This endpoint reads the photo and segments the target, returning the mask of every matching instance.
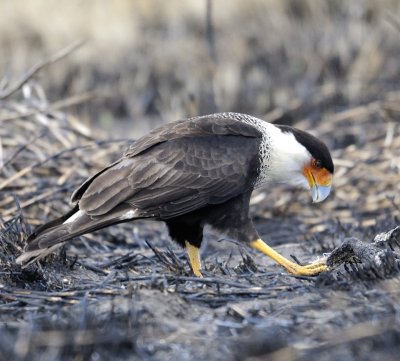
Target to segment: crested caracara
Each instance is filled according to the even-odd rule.
[[[251,194],[256,187],[267,186],[272,193],[274,182],[288,182],[302,185],[309,189],[314,202],[321,202],[329,195],[334,167],[329,151],[323,142],[308,133],[288,126],[274,125],[248,115],[233,113],[218,113],[173,122],[157,128],[133,143],[120,159],[86,180],[72,195],[72,202],[77,203],[69,213],[38,228],[29,236],[24,253],[17,258],[17,262],[26,265],[45,256],[64,242],[81,235],[112,225],[137,219],[151,219],[166,222],[171,238],[185,248],[194,274],[201,277],[201,264],[199,252],[203,237],[204,226],[208,225],[266,254],[293,274],[302,275],[314,275],[328,269],[325,260],[319,260],[303,267],[283,257],[261,240],[249,216],[249,203]]]

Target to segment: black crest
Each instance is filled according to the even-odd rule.
[[[293,134],[298,142],[304,146],[316,160],[320,162],[321,166],[325,168],[333,174],[334,172],[334,165],[329,151],[326,145],[321,141],[315,137],[308,133],[298,129],[289,126],[283,125],[276,125],[284,132],[289,132]]]

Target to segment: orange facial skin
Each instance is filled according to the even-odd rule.
[[[309,164],[305,165],[303,169],[303,173],[307,180],[309,184],[309,185],[311,189],[314,185],[321,186],[331,186],[332,182],[332,174],[326,169],[322,167],[318,166],[318,163],[314,158]]]

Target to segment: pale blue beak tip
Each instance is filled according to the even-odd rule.
[[[313,202],[313,203],[317,203],[322,201],[326,199],[330,193],[331,189],[331,187],[329,186],[320,186],[314,185],[310,190]]]

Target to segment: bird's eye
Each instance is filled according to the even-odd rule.
[[[320,169],[318,168],[322,168],[322,164],[320,160],[315,160],[314,158],[313,163],[313,165],[314,167]]]
[[[314,159],[311,162],[311,166],[314,168],[318,168],[316,169],[322,168],[322,164],[320,160],[316,159]]]

